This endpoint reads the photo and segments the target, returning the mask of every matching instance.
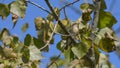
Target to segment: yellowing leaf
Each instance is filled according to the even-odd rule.
[[[40,50],[36,47],[34,45],[32,46],[33,45],[29,46],[30,54],[30,60],[33,61],[38,61],[36,60],[40,61],[38,60],[43,59],[43,56],[41,54]]]
[[[22,32],[27,32],[25,31],[29,28],[29,24],[27,23],[23,25],[22,28]]]
[[[24,18],[27,6],[27,3],[23,0],[19,0],[12,2],[10,5],[10,12],[17,15],[18,16],[22,18]]]
[[[37,30],[45,29],[44,28],[45,20],[43,18],[39,17],[37,17],[37,19],[36,17],[34,21],[36,29]]]
[[[5,28],[4,28],[1,33],[0,36],[0,38],[4,44],[5,45],[9,45],[11,42],[13,38],[11,37],[9,31]]]
[[[61,20],[62,24],[67,28],[68,28],[72,25],[71,24],[69,19],[65,19]],[[64,29],[63,31],[59,24],[57,24],[57,27],[55,32],[64,34]]]
[[[72,51],[74,54],[74,56],[75,54],[77,58],[78,57],[80,59],[87,54],[88,50],[89,50],[90,46],[83,43],[78,43],[80,44],[77,44],[72,47]]]

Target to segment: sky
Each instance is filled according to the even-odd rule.
[[[4,28],[8,28],[8,29],[12,35],[15,35],[19,37],[21,41],[23,41],[25,36],[27,35],[25,34],[30,34],[35,37],[37,37],[37,33],[35,29],[34,20],[34,18],[39,17],[45,17],[49,14],[46,13],[42,10],[37,7],[30,4],[28,4],[28,9],[27,7],[26,15],[24,19],[20,19],[20,17],[14,29],[12,29],[13,24],[12,22],[11,15],[10,15],[4,20],[3,21],[0,16],[0,31],[1,30]],[[117,25],[116,23],[113,27],[114,30],[116,30],[118,31],[116,32],[119,37],[120,37],[120,30],[117,30],[118,29],[120,26],[119,27],[120,23],[120,10],[119,3],[120,5],[120,0],[106,0],[107,5],[108,7],[106,11],[109,11],[116,17],[117,21]],[[45,53],[41,53],[45,56],[45,59],[42,60],[43,64],[42,62],[41,66],[43,68],[43,67],[46,68],[46,63],[49,62],[49,58],[53,56],[57,56],[60,52],[60,51],[56,49],[56,45],[60,40],[61,39],[60,36],[56,35],[55,36],[55,41],[54,45],[51,45],[50,47],[50,51],[47,53],[43,52]],[[81,14],[80,11],[79,7],[82,2],[83,4],[83,1],[81,0],[81,1],[73,5],[75,7],[69,6],[71,7],[66,8],[67,12],[67,16],[72,20],[74,21],[78,19],[79,18]],[[114,68],[119,68],[120,66],[120,58],[119,58],[117,54],[116,56],[116,52],[109,53],[110,55],[109,60],[110,58],[110,62],[116,67]],[[59,2],[61,1],[59,0],[50,0],[50,2],[51,2],[53,6],[55,6],[59,8],[63,6],[63,4]],[[43,0],[30,0],[32,1],[38,4],[39,4],[45,8],[49,10],[47,6]],[[24,23],[28,23],[30,24],[28,29],[24,34],[21,30],[23,24],[26,24]],[[0,3],[5,3],[7,4],[15,0],[0,0]],[[77,11],[79,11],[78,13],[73,10],[74,7],[75,9],[76,7]],[[71,1],[75,1],[73,0],[65,0],[71,2]],[[61,19],[65,18],[64,17],[62,14]]]

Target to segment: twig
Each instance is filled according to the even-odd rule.
[[[63,34],[56,32],[55,33],[60,35],[63,36],[71,36],[69,35]]]
[[[65,18],[68,18],[66,13],[66,9],[64,7],[63,11],[64,11]]]
[[[74,38],[71,34],[62,23],[59,19],[59,18],[53,8],[49,2],[49,0],[45,0],[45,1],[52,13],[52,14],[56,21],[58,21],[58,23],[63,30],[64,30],[66,34],[70,35],[70,40],[71,38],[72,42],[76,43],[75,39]]]
[[[46,44],[42,47],[41,46],[40,51],[47,47],[52,39],[56,29],[58,23],[56,23],[56,24],[50,37]]]
[[[71,5],[72,5],[77,2],[81,0],[77,0],[75,1],[70,3],[64,6],[60,9],[60,11],[65,8]]]
[[[25,1],[36,6],[46,12],[50,14],[51,14],[51,13],[40,5],[29,0],[27,0]]]
[[[55,60],[53,61],[46,67],[49,68],[54,62],[55,64],[56,60],[58,60],[62,53],[61,53],[55,58],[57,59],[53,59]]]

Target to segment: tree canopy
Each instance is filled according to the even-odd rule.
[[[0,43],[1,41],[0,50],[0,68],[28,68],[39,68],[40,64],[42,63],[41,60],[45,58],[44,57],[41,52],[49,52],[49,48],[55,41],[54,37],[56,34],[60,36],[61,40],[56,44],[57,49],[61,51],[61,53],[57,56],[50,58],[49,65],[48,63],[47,68],[57,68],[61,67],[70,68],[114,68],[114,67],[109,61],[109,56],[101,52],[103,51],[109,53],[115,51],[116,51],[116,47],[119,46],[119,41],[116,37],[115,33],[112,29],[113,25],[117,22],[116,18],[108,11],[106,11],[107,8],[105,0],[93,0],[92,3],[86,2],[83,3],[79,5],[81,11],[81,15],[78,20],[74,21],[68,18],[66,13],[66,8],[82,0],[74,0],[73,2],[65,4],[63,7],[59,8],[55,6],[52,6],[52,3],[48,2],[51,0],[44,0],[49,10],[38,4],[33,2],[30,0],[15,0],[8,4],[0,3],[0,15],[3,20],[4,20],[10,15],[12,15],[11,20],[12,18],[13,24],[14,24],[12,28],[16,26],[18,19],[24,19],[28,5],[28,3],[29,3],[37,7],[42,10],[48,14],[47,17],[42,17],[40,16],[35,18],[34,21],[35,28],[37,32],[37,37],[35,37],[29,34],[26,35],[26,36],[23,43],[17,36],[11,35],[9,29],[5,28],[0,31]],[[29,23],[27,23],[22,26],[22,31],[25,32],[29,27]],[[62,13],[64,15],[64,19],[60,19]],[[61,55],[64,55],[65,58],[60,58]]]

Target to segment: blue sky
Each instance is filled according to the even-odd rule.
[[[42,10],[37,7],[30,4],[28,4],[28,9],[27,7],[26,15],[24,19],[19,19],[14,29],[12,29],[13,24],[12,22],[11,15],[10,15],[6,18],[8,19],[2,20],[0,16],[0,30],[2,30],[4,28],[8,28],[12,35],[15,35],[19,37],[21,41],[23,41],[26,34],[28,34],[28,33],[32,35],[33,36],[37,37],[37,32],[35,30],[34,22],[34,18],[39,16],[42,17],[46,17],[47,15],[47,13],[46,13]],[[120,5],[120,0],[106,0],[108,8],[107,11],[109,11],[115,16],[118,21],[117,24],[114,25],[113,29],[115,30],[120,27],[119,24],[120,26],[120,10],[119,3]],[[50,61],[49,60],[49,57],[58,55],[60,52],[61,51],[57,50],[55,45],[60,41],[60,37],[57,35],[55,35],[55,44],[50,46],[50,51],[47,53],[43,53],[43,55],[47,58],[43,59],[43,64],[41,64],[41,67],[45,67],[46,66],[46,62]],[[111,63],[112,63],[117,67],[115,68],[119,68],[120,66],[120,60],[118,56],[117,56],[115,52],[111,52],[113,53],[110,53],[110,59]],[[70,19],[74,21],[75,20],[77,20],[80,16],[81,14],[76,13],[73,9],[69,8],[67,8],[67,14]],[[39,4],[45,8],[49,10],[47,6],[43,0],[30,0],[32,1],[38,4]],[[64,5],[60,4],[60,0],[50,0],[54,7],[55,6],[59,8]],[[24,23],[28,23],[30,24],[28,29],[24,34],[21,30],[23,24],[26,24]],[[79,6],[79,5],[84,2],[81,1],[73,5],[78,11],[80,11]],[[5,0],[2,2],[2,0],[0,0],[0,3],[9,3],[12,1],[15,1],[13,0]],[[120,32],[118,32],[117,35],[120,35]],[[75,1],[73,0],[68,0],[71,2],[71,1]],[[65,17],[61,16],[61,19]],[[65,0],[67,1],[69,1],[67,0]]]

